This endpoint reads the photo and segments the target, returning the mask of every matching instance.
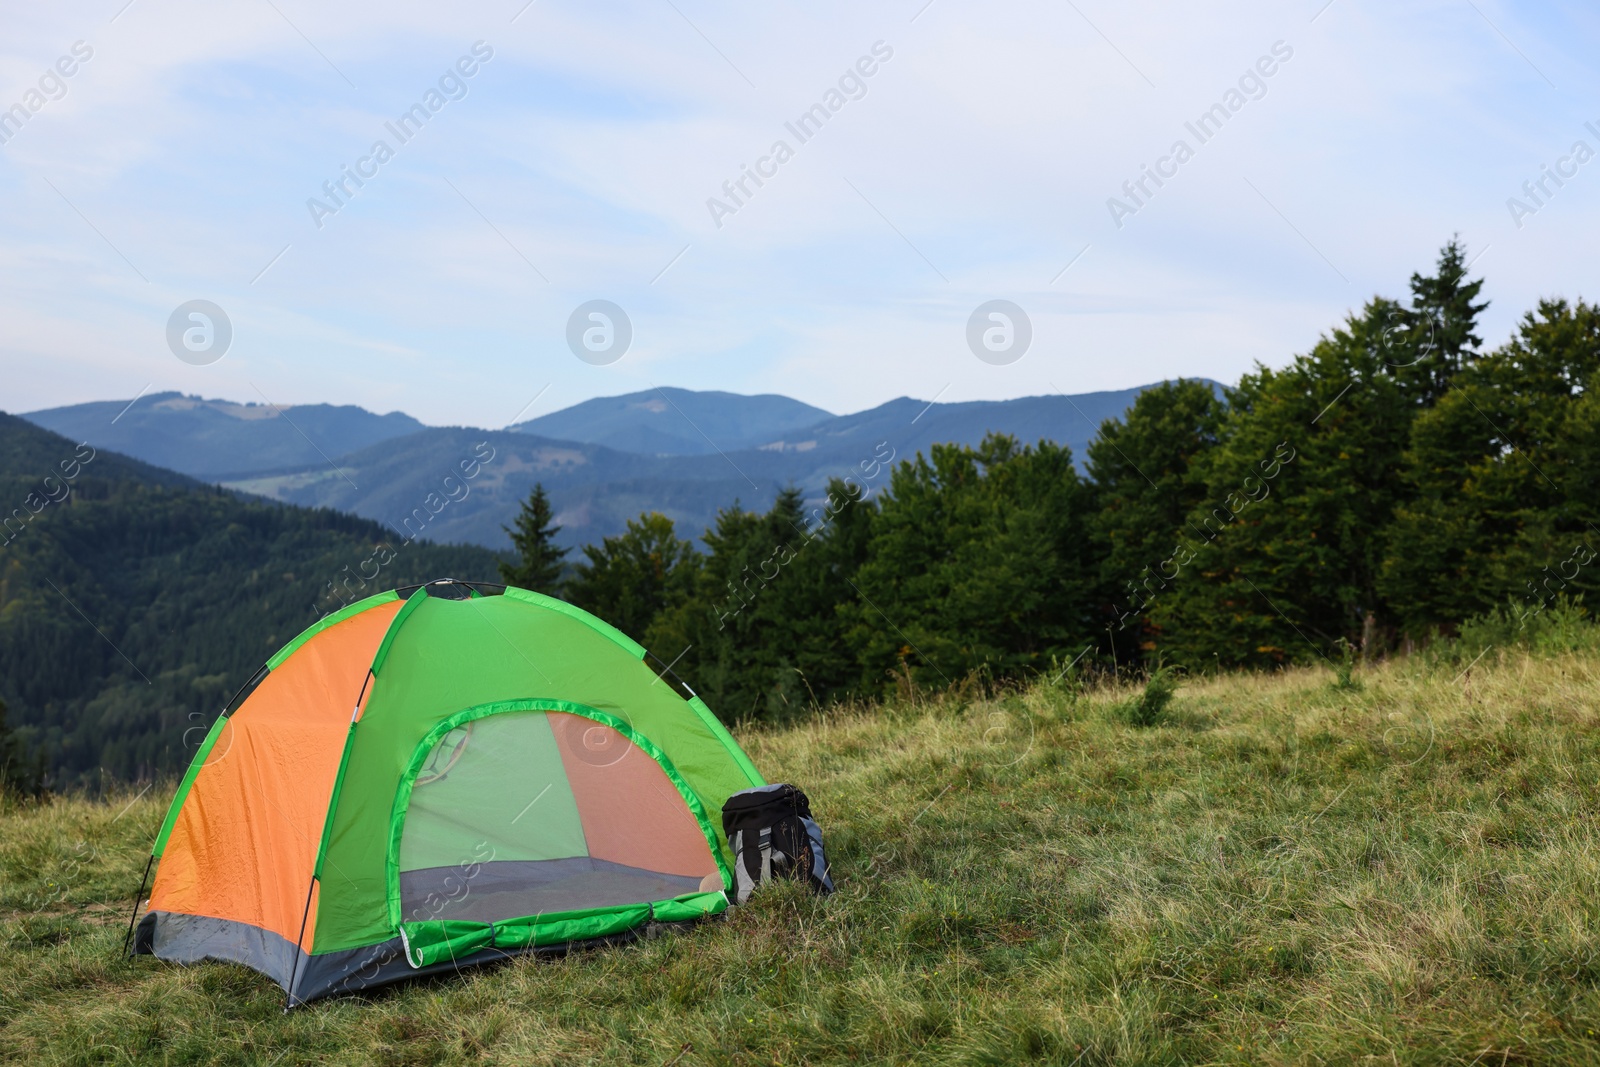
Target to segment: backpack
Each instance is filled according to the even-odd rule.
[[[782,877],[807,881],[816,893],[831,893],[834,889],[824,852],[820,826],[812,819],[807,794],[792,785],[776,784],[740,791],[729,798],[722,808],[723,828],[735,857],[735,904],[745,904],[757,885]]]

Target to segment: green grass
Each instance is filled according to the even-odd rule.
[[[774,887],[729,919],[674,936],[552,961],[523,961],[281,1013],[282,993],[265,978],[230,964],[185,968],[117,955],[129,901],[164,799],[62,800],[0,814],[0,1057],[27,1063],[679,1064],[922,1063],[1600,1063],[1599,746],[1594,698],[1600,655],[1572,652],[1537,657],[1491,652],[1468,672],[1415,659],[1359,671],[1361,686],[1339,686],[1331,669],[1185,681],[1151,726],[1129,722],[1138,689],[1034,688],[973,703],[950,699],[850,711],[741,739],[771,778],[804,785],[825,829],[840,892],[822,901],[793,886]]]

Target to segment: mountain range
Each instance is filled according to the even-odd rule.
[[[208,482],[222,482],[264,470],[293,468],[318,462],[323,454],[335,457],[387,440],[425,430],[423,424],[403,413],[377,415],[355,406],[316,404],[290,407],[203,399],[168,391],[128,400],[85,403],[24,414],[23,418],[75,441],[114,451]]]
[[[903,397],[855,414],[838,416],[787,397],[665,388],[592,400],[500,430],[425,426],[405,413],[374,414],[356,406],[245,404],[169,393],[40,410],[21,417],[61,435],[240,491],[289,503],[338,509],[380,522],[402,537],[503,549],[510,543],[503,529],[536,482],[543,483],[556,507],[561,543],[580,546],[620,532],[627,520],[649,510],[672,517],[684,536],[698,536],[715,521],[717,510],[736,504],[763,510],[782,487],[793,484],[819,500],[829,479],[852,474],[872,490],[887,482],[886,459],[908,459],[937,443],[977,444],[989,432],[1006,432],[1027,443],[1046,438],[1069,446],[1078,460],[1103,421],[1120,416],[1144,387],[1116,391],[954,403],[930,402]]]

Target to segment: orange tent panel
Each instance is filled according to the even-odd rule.
[[[276,933],[292,943],[299,938],[315,861],[354,705],[378,645],[403,602],[396,600],[362,611],[318,633],[268,675],[228,720],[184,801],[163,854],[152,892],[149,909],[238,921]],[[314,908],[300,947],[309,953],[315,924]]]

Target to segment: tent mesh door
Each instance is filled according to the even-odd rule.
[[[496,922],[519,917],[663,900],[704,889],[722,889],[722,880],[703,830],[661,767],[615,728],[566,712],[529,711],[499,714],[467,723],[444,736],[428,755],[415,780],[402,832],[399,860],[402,918],[408,922],[448,919]]]

